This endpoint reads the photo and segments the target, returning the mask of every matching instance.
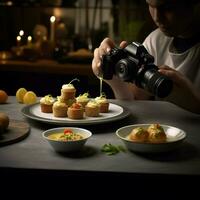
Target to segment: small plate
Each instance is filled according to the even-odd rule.
[[[166,142],[160,143],[141,142],[137,142],[129,140],[127,137],[131,132],[133,128],[141,127],[145,128],[145,129],[151,125],[152,124],[134,124],[136,125],[131,125],[119,128],[116,132],[117,137],[119,137],[124,143],[129,150],[137,152],[146,153],[158,153],[171,151],[178,148],[183,141],[186,137],[186,133],[182,130],[178,128],[172,126],[160,124],[163,128],[166,134],[167,138]]]

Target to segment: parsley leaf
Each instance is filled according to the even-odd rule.
[[[110,143],[108,144],[104,144],[101,149],[101,151],[107,154],[108,155],[114,155],[120,152],[121,151],[122,152],[126,152],[126,150],[123,146],[119,145],[113,145]]]

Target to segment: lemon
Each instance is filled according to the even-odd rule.
[[[24,88],[19,88],[16,93],[16,98],[19,103],[23,103],[23,100],[24,96],[27,92],[28,91]]]
[[[37,102],[37,96],[33,91],[29,91],[24,95],[23,99],[23,103],[28,104],[32,104]]]

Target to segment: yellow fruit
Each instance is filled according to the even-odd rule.
[[[2,103],[6,103],[7,99],[8,99],[8,95],[7,94],[4,90],[0,90],[0,105]]]
[[[23,99],[23,103],[28,104],[32,104],[37,102],[37,98],[36,94],[32,91],[28,91],[24,96]]]
[[[27,92],[28,91],[24,88],[19,88],[16,93],[16,98],[19,103],[23,103],[23,100],[24,96]]]

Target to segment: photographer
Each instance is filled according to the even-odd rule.
[[[153,20],[158,27],[158,28],[149,35],[145,40],[143,44],[147,50],[155,59],[154,64],[158,66],[160,73],[170,78],[173,82],[173,90],[167,97],[163,98],[154,97],[152,94],[136,86],[135,84],[126,82],[114,75],[112,80],[103,80],[110,85],[116,98],[127,100],[147,100],[153,99],[169,101],[185,109],[195,113],[200,113],[200,36],[200,18],[197,10],[199,2],[198,0],[146,0],[149,7],[149,10]],[[92,64],[92,68],[95,75],[98,76],[103,73],[101,67],[102,56],[108,53],[115,45],[111,39],[105,38],[100,45],[94,52],[94,56]],[[121,49],[127,47],[127,41],[123,41],[120,44]]]

